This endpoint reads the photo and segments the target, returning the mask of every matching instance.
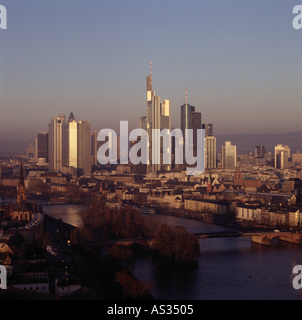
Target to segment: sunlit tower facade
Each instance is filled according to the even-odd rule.
[[[288,168],[289,164],[288,164],[290,156],[290,150],[289,146],[285,145],[284,147],[282,144],[277,144],[274,149],[275,157],[275,168],[280,169],[284,169]]]
[[[68,136],[68,126],[66,125],[65,118],[66,118],[65,114],[59,114],[58,116],[52,119],[48,126],[49,130],[48,135],[48,146],[49,166],[51,170],[61,171],[64,163],[66,159],[66,139]]]
[[[234,169],[236,165],[237,155],[236,145],[232,145],[231,142],[232,141],[226,141],[224,146],[222,146],[222,165],[224,169]]]
[[[81,176],[90,175],[91,173],[91,126],[89,122],[85,121],[77,120],[73,117],[69,117],[69,167],[74,167],[74,174]]]
[[[216,138],[213,136],[209,136],[205,138],[205,168],[208,169],[215,169],[216,167],[217,162],[216,155],[217,154],[216,149]]]
[[[151,63],[150,74],[146,78],[146,91],[147,107],[146,128],[149,138],[147,145],[149,152],[149,158],[147,166],[147,173],[152,173],[156,172],[160,170],[171,170],[171,165],[163,164],[162,159],[162,152],[171,152],[171,150],[163,150],[160,145],[161,139],[154,133],[153,129],[169,129],[171,132],[171,101],[167,99],[161,101],[160,97],[155,95],[155,93],[152,88],[152,61]],[[152,158],[152,147],[155,150],[160,150],[160,163],[155,163]]]

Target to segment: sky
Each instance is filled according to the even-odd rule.
[[[293,15],[292,10],[295,5],[302,4],[302,0],[109,0],[0,0],[7,10],[7,30],[0,30],[0,141],[33,140],[38,132],[48,131],[48,122],[60,113],[65,113],[67,118],[72,110],[77,119],[90,121],[92,130],[110,128],[118,131],[120,121],[128,120],[130,129],[138,128],[140,117],[146,115],[146,77],[150,72],[150,60],[153,66],[153,91],[163,99],[170,99],[172,106],[172,127],[180,128],[180,107],[185,101],[185,91],[188,90],[188,103],[195,106],[197,111],[202,112],[202,123],[214,123],[214,134],[254,133],[258,134],[302,131],[302,30],[295,30],[292,25]]]

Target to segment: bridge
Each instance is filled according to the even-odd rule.
[[[213,238],[243,237],[251,237],[251,242],[256,243],[262,245],[271,245],[272,239],[279,239],[279,240],[297,244],[302,244],[302,233],[286,232],[252,232],[246,233],[242,232],[238,232],[226,232],[204,233],[195,233],[194,235],[200,239]],[[102,243],[108,245],[112,244],[123,245],[131,245],[137,243],[144,245],[154,245],[155,241],[155,236],[145,236],[147,237],[128,238],[126,239],[108,240]]]
[[[240,232],[218,232],[216,233],[203,233],[195,234],[198,238],[202,239],[207,238],[211,238],[234,237],[247,237],[247,236],[251,237],[251,241],[258,244],[265,245],[271,245],[271,240],[275,238],[279,239],[279,240],[297,244],[302,244],[302,234],[300,233],[288,232],[252,232],[248,233]]]

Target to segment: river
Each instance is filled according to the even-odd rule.
[[[302,290],[295,290],[292,285],[293,276],[292,271],[294,265],[302,263],[302,246],[274,240],[272,246],[263,246],[256,244],[252,244],[249,236],[240,238],[216,238],[199,240],[200,246],[200,252],[198,268],[183,272],[166,272],[157,268],[151,257],[147,257],[136,259],[133,270],[134,276],[143,281],[149,283],[153,296],[160,300],[219,300],[224,299],[239,300],[279,300],[283,299],[290,300],[302,299]],[[173,226],[182,226],[192,233],[199,232],[215,232],[229,230],[223,227],[187,219],[160,215],[146,215],[145,219],[155,219],[159,222],[164,222]],[[44,207],[44,211],[54,217],[77,226],[81,223],[81,216],[85,210],[85,206],[69,205]]]
[[[302,246],[274,240],[272,246],[263,246],[256,244],[252,244],[249,237],[240,237],[238,238],[222,238],[200,239],[200,252],[198,264],[198,268],[183,272],[168,272],[158,269],[151,257],[147,257],[136,259],[133,270],[134,276],[143,281],[149,283],[153,296],[160,300],[224,300],[228,299],[235,300],[279,300],[283,299],[290,300],[300,300],[302,296],[302,289],[296,291],[292,285],[293,276],[292,271],[294,264],[302,265]],[[164,222],[173,226],[182,226],[192,233],[199,232],[215,232],[227,230],[226,228],[197,221],[169,216],[157,215],[145,215],[146,219],[155,219],[159,222]],[[58,219],[76,226],[81,225],[81,217],[86,210],[86,206],[78,205],[61,205],[57,206],[43,206],[44,212]]]

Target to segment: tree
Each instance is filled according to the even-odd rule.
[[[175,261],[181,263],[192,262],[194,259],[197,252],[199,252],[199,248],[198,239],[193,235],[189,233],[186,229],[178,227],[175,231]]]
[[[93,200],[87,212],[83,217],[83,224],[84,226],[81,231],[84,235],[90,233],[89,238],[94,238],[90,235],[98,235],[98,239],[108,239],[125,238],[136,237],[147,234],[148,227],[146,225],[141,213],[137,210],[131,207],[122,207],[118,209],[111,209],[99,200]]]
[[[156,247],[160,254],[169,258],[172,258],[174,251],[174,229],[165,223],[162,223],[160,227],[156,234],[155,238],[156,240]]]
[[[162,224],[156,234],[156,246],[157,250],[162,257],[166,259],[167,264],[184,265],[194,263],[196,260],[196,256],[199,251],[199,245],[198,240],[195,236],[191,234],[185,229],[181,227],[172,228],[172,227],[166,224]]]

